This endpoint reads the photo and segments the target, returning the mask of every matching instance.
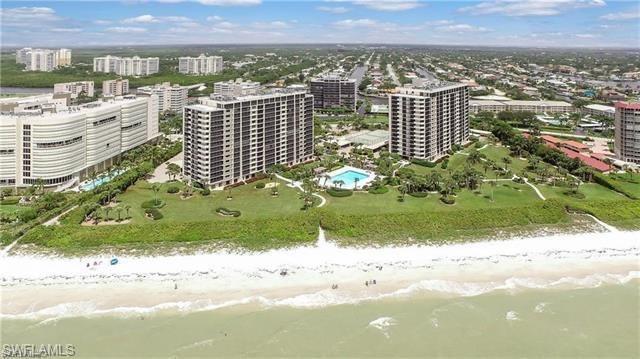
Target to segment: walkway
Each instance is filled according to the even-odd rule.
[[[75,205],[58,215],[43,223],[42,225],[45,226],[58,225],[59,223],[59,219],[64,215],[70,212],[78,207],[78,205]]]
[[[150,183],[164,183],[169,181],[170,179],[166,172],[168,163],[173,163],[178,164],[182,169],[183,163],[183,152],[181,152],[175,156],[167,161],[159,165],[154,171],[151,178],[147,181]]]
[[[530,183],[526,177],[523,178],[523,179],[525,183],[526,184],[530,186],[536,193],[541,200],[545,201],[546,199],[541,192],[534,184]]]
[[[289,184],[291,187],[296,188],[303,192],[305,191],[302,187],[300,182],[294,181],[286,178],[278,174],[275,174],[276,177],[281,180]],[[323,207],[326,203],[326,199],[322,196],[317,193],[312,193],[312,195],[320,199],[321,203],[316,207]]]

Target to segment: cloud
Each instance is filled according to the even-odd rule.
[[[495,14],[499,14],[509,16],[544,16],[557,15],[565,11],[579,8],[598,7],[607,5],[603,0],[493,0],[482,2],[476,5],[460,8],[459,11],[470,13],[474,15]]]
[[[604,15],[600,17],[600,19],[605,20],[613,21],[618,20],[631,20],[640,19],[640,6],[638,6],[638,7],[630,9],[628,11],[613,13],[609,13]]]
[[[578,38],[585,39],[590,39],[602,37],[600,35],[594,34],[590,34],[586,33],[584,34],[575,34],[574,36]]]
[[[147,14],[148,15],[141,15],[136,17],[124,19],[121,22],[125,24],[132,24],[139,23],[143,24],[156,23],[160,22],[160,20],[151,15]]]
[[[455,22],[451,20],[435,20],[433,21],[429,21],[425,23],[428,25],[441,25],[439,26],[452,24]]]
[[[357,5],[361,5],[374,10],[385,11],[402,11],[414,9],[422,6],[423,5],[420,1],[416,0],[415,1],[409,0],[353,0],[353,3]]]
[[[147,28],[135,27],[112,27],[105,29],[106,32],[119,33],[142,33],[147,32]]]
[[[369,27],[369,28],[377,26],[379,23],[374,20],[370,19],[345,19],[347,20],[342,20],[334,22],[333,25],[338,28],[349,29],[361,27]]]
[[[460,33],[467,33],[474,32],[472,33],[481,32],[487,32],[488,29],[467,24],[451,24],[453,25],[441,26],[436,28],[437,31],[445,32]]]
[[[204,5],[221,6],[252,6],[261,4],[262,0],[199,0],[200,3]]]
[[[113,23],[113,22],[109,20],[105,20],[98,19],[93,21],[93,23],[97,25],[109,25]]]
[[[64,33],[70,33],[81,32],[84,30],[80,28],[53,28],[48,31]]]
[[[221,22],[217,23],[216,22],[215,26],[221,28],[229,29],[238,27],[239,25],[226,21]]]
[[[287,22],[281,21],[272,21],[270,22],[256,22],[252,24],[252,27],[259,29],[284,29],[292,27]]]
[[[336,7],[322,6],[315,8],[320,11],[335,14],[342,14],[346,13],[350,11],[348,8],[340,6]]]
[[[210,16],[206,17],[206,20],[211,22],[222,21],[223,19],[222,17],[218,16]]]
[[[62,20],[53,9],[46,7],[19,7],[17,8],[0,8],[0,16],[3,26],[22,26],[26,27],[33,26],[42,26],[43,23],[49,23]]]

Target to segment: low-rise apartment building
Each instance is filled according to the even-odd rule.
[[[161,84],[157,84],[153,86],[149,86],[141,87],[136,90],[137,94],[146,95],[157,95],[159,106],[158,111],[161,112],[171,111],[177,113],[182,113],[183,108],[187,104],[188,92],[188,87],[178,85],[178,84],[171,85],[168,81]]]
[[[244,81],[241,79],[235,79],[237,80],[223,81],[214,83],[214,94],[218,95],[231,96],[243,96],[255,94],[260,91],[262,87],[259,82],[248,81]]]
[[[616,111],[614,106],[608,106],[597,104],[590,104],[585,106],[581,110],[582,114],[586,115],[597,116],[602,116],[613,119]]]
[[[253,95],[233,96],[216,95],[209,99],[205,98],[201,99],[199,104],[186,106],[183,113],[184,153],[184,176],[205,186],[220,187],[247,180],[259,173],[264,173],[271,165],[280,164],[290,166],[311,160],[313,156],[314,145],[313,130],[313,96],[302,90],[280,89],[278,90],[263,90]]]
[[[120,96],[125,95],[129,93],[129,79],[116,79],[114,80],[107,80],[103,81],[102,88],[102,96]]]
[[[82,92],[86,96],[90,97],[94,96],[94,81],[78,81],[76,82],[58,83],[54,84],[54,94],[67,93],[71,94],[71,98],[77,98]]]

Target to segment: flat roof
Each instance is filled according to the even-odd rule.
[[[533,101],[529,100],[512,100],[508,101],[503,101],[508,105],[523,105],[546,106],[565,106],[569,107],[572,106],[571,104],[563,101],[546,101],[542,100],[538,101],[534,100]]]
[[[613,112],[615,112],[615,107],[611,106],[602,105],[598,104],[590,104],[583,107],[587,108],[600,111]]]

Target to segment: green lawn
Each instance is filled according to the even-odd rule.
[[[500,181],[493,191],[493,203],[491,199],[492,186],[487,182],[477,191],[462,190],[456,195],[456,202],[453,206],[444,204],[439,200],[440,195],[434,193],[425,198],[418,198],[406,195],[403,202],[397,201],[400,194],[396,188],[391,188],[386,194],[372,194],[365,192],[357,192],[349,197],[332,197],[326,193],[322,194],[327,198],[326,208],[338,213],[351,214],[364,214],[397,213],[429,211],[453,211],[469,209],[495,208],[521,206],[541,201],[529,186],[515,183],[510,181]]]
[[[190,199],[183,200],[179,194],[170,194],[166,192],[167,188],[175,184],[163,184],[157,197],[166,203],[160,210],[164,216],[160,221],[167,222],[179,222],[221,220],[234,220],[235,218],[222,216],[215,212],[215,208],[222,207],[232,210],[237,210],[241,212],[240,218],[247,219],[261,219],[278,216],[283,216],[301,213],[302,201],[299,197],[299,191],[286,186],[283,182],[279,182],[279,197],[272,197],[270,188],[256,189],[255,185],[261,182],[266,184],[269,180],[262,180],[246,185],[240,186],[231,190],[232,200],[227,200],[227,191],[212,191],[209,196],[203,196],[198,193],[194,194]],[[146,223],[151,221],[144,217],[144,210],[140,207],[143,202],[153,199],[153,193],[150,182],[141,181],[117,197],[121,205],[127,204],[131,206],[130,212],[132,223]],[[115,211],[111,211],[110,217],[116,217]]]
[[[542,184],[538,184],[536,185],[546,198],[556,198],[572,202],[577,201],[610,200],[614,201],[621,200],[628,200],[625,196],[598,184],[594,183],[584,183],[579,187],[579,191],[585,195],[585,199],[580,199],[570,196],[565,195],[564,192],[568,191],[569,187],[554,187],[550,185]]]
[[[19,205],[0,205],[0,213],[5,214],[11,215],[16,213],[19,211],[20,207]]]

